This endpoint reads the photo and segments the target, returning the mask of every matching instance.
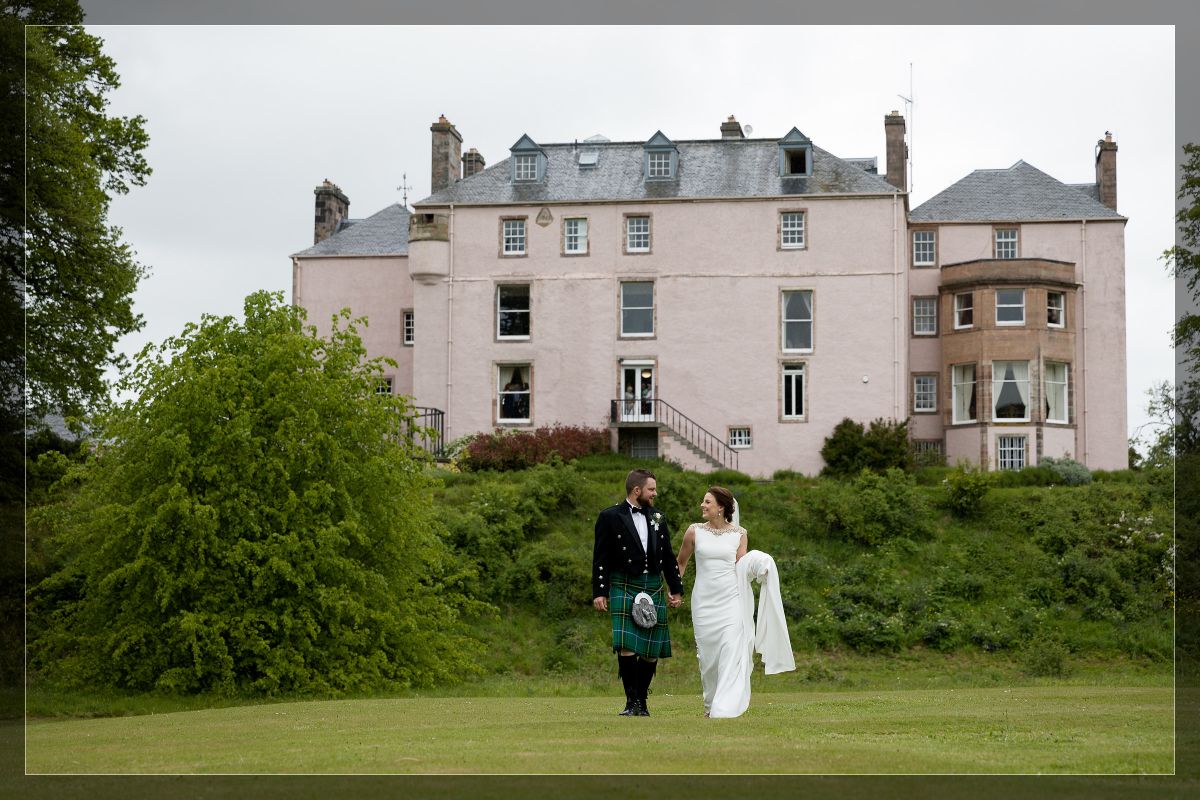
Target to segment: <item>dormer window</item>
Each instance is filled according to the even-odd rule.
[[[779,140],[779,173],[781,177],[794,176],[806,177],[812,175],[812,141],[795,127],[783,139]]]
[[[678,150],[672,142],[659,131],[644,145],[644,175],[646,180],[669,180],[676,177],[678,164]]]
[[[534,183],[542,181],[545,175],[546,165],[546,154],[528,135],[524,135],[510,149],[511,155],[511,180],[515,183]]]

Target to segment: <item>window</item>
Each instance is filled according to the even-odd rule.
[[[913,408],[915,413],[924,413],[937,412],[937,382],[936,375],[916,375],[913,379]]]
[[[999,228],[995,230],[995,252],[994,257],[998,259],[1014,259],[1018,257],[1018,233],[1016,228]]]
[[[784,364],[782,369],[783,387],[783,418],[788,419],[803,419],[805,415],[804,400],[805,364],[800,363]]]
[[[514,173],[514,179],[518,181],[533,181],[537,179],[537,154],[522,154],[515,156]]]
[[[671,153],[666,151],[650,151],[647,155],[647,178],[670,178],[672,175],[671,164]]]
[[[1064,327],[1065,321],[1065,294],[1062,292],[1047,292],[1047,323],[1049,327]]]
[[[525,219],[509,219],[503,221],[503,246],[502,251],[504,255],[524,255],[526,251]]]
[[[782,296],[782,350],[787,351],[811,351],[813,347],[813,291],[783,291]]]
[[[931,266],[935,264],[935,231],[913,231],[913,266]]]
[[[1012,325],[1023,325],[1025,321],[1025,289],[996,289],[996,322],[997,326]]]
[[[626,218],[626,253],[642,253],[650,251],[650,218],[646,216],[631,216]]]
[[[918,297],[913,299],[913,335],[924,336],[937,335],[937,297]]]
[[[393,392],[393,378],[390,376],[386,376],[379,379],[376,385],[375,394],[378,396],[382,396],[391,395]]]
[[[403,333],[403,344],[407,346],[412,346],[414,342],[415,327],[414,322],[414,312],[411,310],[405,310],[402,317]]]
[[[1023,435],[1006,435],[998,437],[998,465],[1000,470],[1019,470],[1024,468],[1026,463],[1025,454],[1027,437]]]
[[[497,367],[499,422],[530,422],[530,379],[531,367],[527,363],[517,365],[501,365]]]
[[[497,338],[502,339],[516,339],[525,340],[530,338],[530,286],[526,285],[502,285],[497,287]]]
[[[1065,363],[1046,362],[1044,366],[1044,389],[1046,422],[1069,423],[1069,415],[1067,402],[1068,394],[1068,380],[1069,366]]]
[[[752,446],[751,428],[747,427],[730,427],[729,432],[728,443],[731,448],[742,449],[748,448]]]
[[[963,293],[955,295],[954,303],[955,305],[955,328],[959,329],[972,327],[973,323],[973,293]]]
[[[963,423],[976,421],[976,364],[955,365],[952,369],[953,414],[952,423]]]
[[[621,282],[621,336],[650,336],[654,335],[653,282]]]
[[[916,466],[945,466],[945,458],[943,450],[943,442],[939,440],[912,440],[912,449]]]
[[[565,218],[564,223],[564,252],[568,254],[586,254],[588,250],[588,221],[584,218]]]
[[[994,361],[992,370],[993,421],[1029,421],[1029,370],[1027,361]]]
[[[780,248],[785,249],[805,249],[805,212],[781,212],[780,217]]]

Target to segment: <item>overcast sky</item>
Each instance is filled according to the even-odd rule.
[[[1172,27],[536,27],[90,27],[116,62],[124,85],[113,95],[112,113],[147,117],[149,184],[114,201],[111,215],[150,272],[135,294],[135,308],[146,319],[146,327],[120,344],[128,354],[176,333],[203,313],[238,314],[245,295],[262,288],[291,292],[291,254],[312,244],[314,187],[328,177],[351,198],[350,217],[365,217],[400,199],[404,173],[410,204],[430,194],[430,125],[443,113],[491,165],[525,132],[538,142],[561,142],[601,134],[615,141],[644,141],[660,128],[671,139],[719,138],[719,124],[731,113],[757,137],[781,137],[795,125],[824,150],[847,157],[884,157],[883,115],[894,109],[909,114],[913,208],[975,169],[1008,167],[1020,159],[1067,183],[1094,182],[1094,146],[1107,129],[1118,142],[1118,210],[1126,217],[1128,405],[1130,434],[1146,421],[1145,391],[1174,373],[1168,335],[1175,296],[1159,254],[1174,241],[1175,36]],[[915,100],[910,110],[898,94]]]

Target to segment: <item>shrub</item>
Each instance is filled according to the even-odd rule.
[[[814,517],[827,535],[871,545],[877,545],[894,538],[913,538],[925,536],[929,530],[928,507],[923,497],[917,490],[911,476],[898,469],[890,469],[883,476],[864,469],[849,486],[830,481],[823,482],[812,495]]]
[[[992,485],[999,488],[1009,488],[1039,486],[1050,486],[1062,483],[1061,479],[1052,469],[1044,465],[1026,467],[1019,470],[1002,470],[992,473]]]
[[[1092,483],[1092,475],[1090,470],[1084,465],[1068,457],[1064,457],[1057,459],[1050,457],[1042,457],[1040,466],[1048,468],[1056,475],[1061,483],[1071,486],[1077,486]]]
[[[1029,675],[1037,677],[1061,677],[1068,673],[1066,662],[1069,652],[1063,644],[1055,640],[1043,637],[1038,637],[1027,644],[1022,650],[1020,660],[1025,670]]]
[[[988,474],[968,466],[960,466],[950,473],[944,481],[947,489],[947,506],[956,516],[967,517],[978,515],[982,509],[983,501],[991,485],[991,480]]]
[[[506,430],[478,434],[467,443],[460,458],[461,466],[468,470],[518,470],[546,462],[553,454],[565,461],[592,454],[608,452],[610,448],[610,435],[607,429],[557,425],[538,428],[531,431]]]
[[[911,469],[912,461],[908,434],[907,421],[875,419],[865,431],[863,425],[846,417],[834,429],[830,436],[826,438],[821,454],[826,464],[821,474],[834,477],[848,477],[856,475],[864,469],[881,472],[894,468]]]

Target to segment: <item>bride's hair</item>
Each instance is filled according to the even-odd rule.
[[[734,511],[734,499],[732,493],[727,489],[717,486],[711,486],[707,490],[721,507],[725,518],[727,522],[732,522]]]

